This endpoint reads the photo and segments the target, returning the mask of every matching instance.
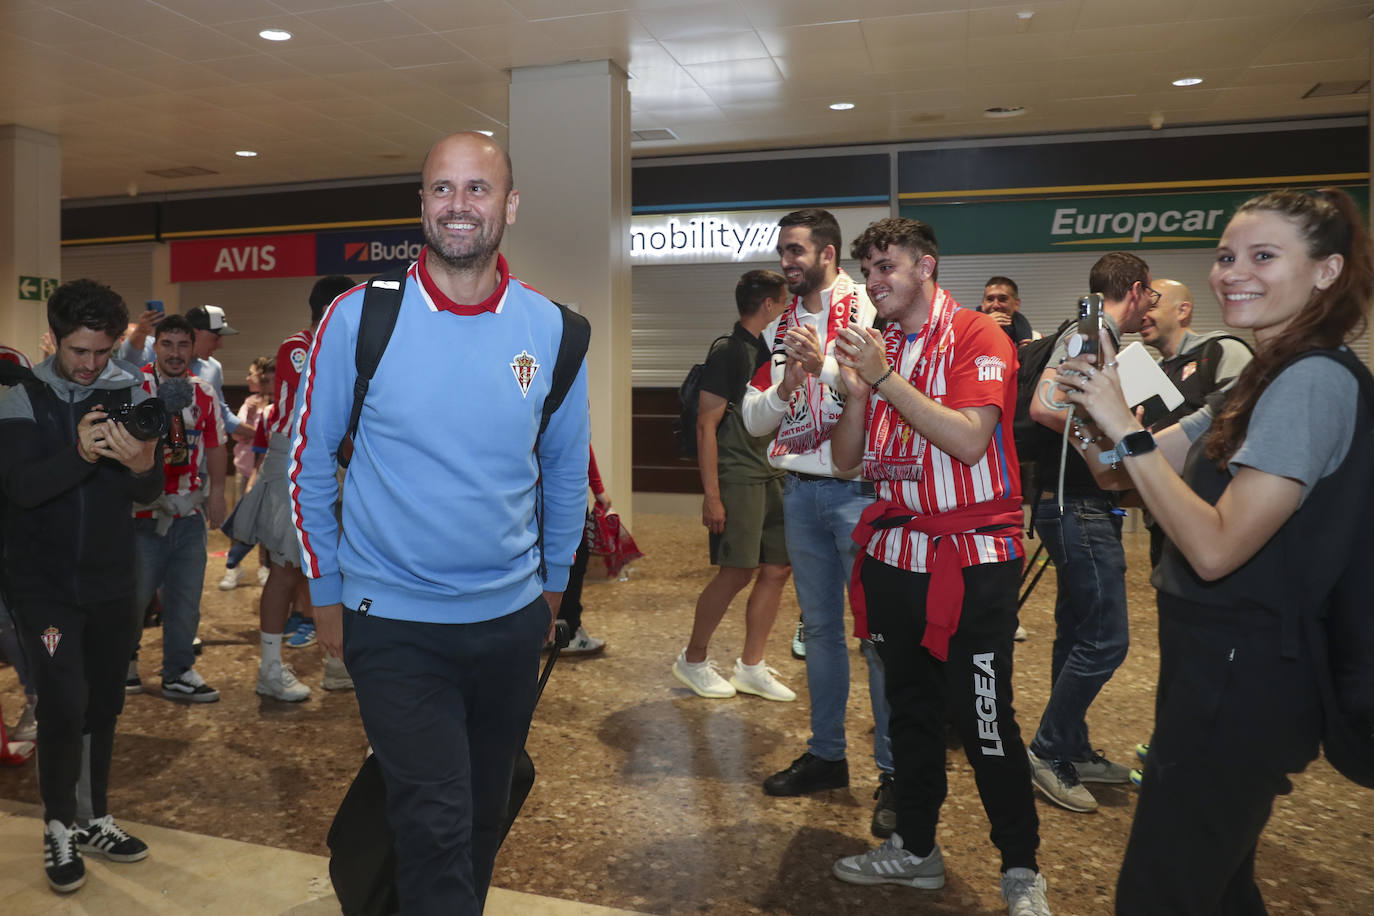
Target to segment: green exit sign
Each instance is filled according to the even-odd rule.
[[[20,275],[18,279],[18,296],[21,301],[46,301],[56,289],[59,284],[59,280],[55,278],[46,278]]]

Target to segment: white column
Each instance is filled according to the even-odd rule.
[[[45,296],[38,301],[20,298],[20,277],[60,279],[61,265],[60,230],[61,156],[58,136],[15,125],[0,126],[0,342],[23,352],[36,364],[40,358],[40,338],[47,328]]]
[[[521,196],[516,226],[509,230],[503,247],[514,274],[552,299],[573,306],[591,321],[593,331],[588,360],[593,446],[613,503],[631,525],[631,294],[628,244],[630,216],[630,102],[626,73],[611,61],[591,61],[552,66],[515,69],[511,74],[509,135],[515,182]]]

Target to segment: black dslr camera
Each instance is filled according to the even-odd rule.
[[[167,433],[169,426],[168,412],[160,398],[151,397],[137,404],[125,403],[109,410],[107,420],[120,423],[133,437],[142,441],[157,440]]]

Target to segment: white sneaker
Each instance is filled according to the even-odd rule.
[[[1018,626],[1014,634],[1014,641],[1019,642],[1027,640],[1028,636],[1028,632],[1024,626]]]
[[[260,667],[257,680],[256,693],[287,702],[300,702],[306,700],[310,695],[310,688],[299,681],[290,665],[279,662],[274,662]]]
[[[705,698],[729,698],[736,695],[736,688],[721,676],[714,661],[709,659],[698,663],[691,663],[685,660],[685,648],[677,658],[672,669],[674,675],[698,695]]]
[[[560,651],[564,654],[577,655],[593,655],[601,653],[605,647],[605,640],[591,637],[581,625],[566,646]]]
[[[244,571],[242,565],[231,568],[226,568],[224,575],[218,583],[219,590],[233,590],[239,585],[243,577]]]
[[[327,690],[349,690],[354,689],[354,683],[342,659],[326,654],[324,664],[323,688]]]
[[[1047,885],[1042,875],[1027,868],[1012,868],[1003,874],[1001,881],[1002,900],[1009,905],[1009,916],[1052,916],[1046,897]]]
[[[767,666],[761,661],[755,665],[745,665],[741,659],[736,659],[734,672],[729,682],[738,692],[751,694],[775,701],[789,702],[795,700],[797,694],[777,679],[777,671]]]
[[[266,567],[259,567],[257,574],[258,586],[265,586],[269,576],[269,569]]]

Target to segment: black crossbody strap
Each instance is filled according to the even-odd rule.
[[[364,401],[370,384],[394,330],[404,294],[408,267],[400,267],[384,273],[369,281],[365,290],[355,351],[355,366],[357,374],[354,387],[354,396],[347,431],[337,450],[339,465],[346,468],[350,462]]]
[[[535,507],[538,547],[540,557],[538,571],[542,582],[547,582],[548,576],[544,538],[544,496],[541,461],[539,452],[542,436],[554,412],[561,406],[573,384],[585,357],[590,342],[591,326],[586,318],[556,301],[562,318],[562,332],[549,392],[544,401],[540,425],[535,445],[535,454],[538,471],[538,482]]]

